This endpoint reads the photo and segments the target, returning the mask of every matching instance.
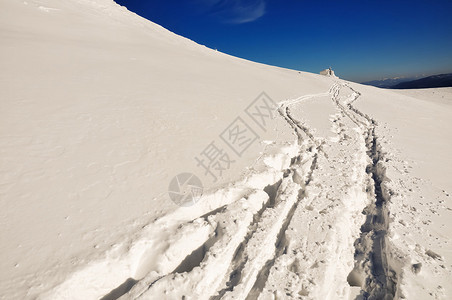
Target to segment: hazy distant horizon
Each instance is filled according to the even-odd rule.
[[[393,79],[405,79],[410,80],[419,79],[431,76],[445,74],[451,74],[452,72],[452,70],[448,70],[450,71],[446,71],[437,73],[425,73],[410,75],[402,75],[391,77],[381,77],[372,79],[370,80],[357,82],[360,83],[372,81],[379,81]]]

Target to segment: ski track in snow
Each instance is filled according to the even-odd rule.
[[[269,167],[269,171],[204,197],[203,205],[174,212],[147,226],[132,245],[118,245],[106,255],[105,261],[92,262],[46,295],[55,298],[68,298],[73,289],[83,287],[86,299],[97,298],[106,299],[347,299],[360,295],[364,299],[393,299],[397,291],[397,275],[387,255],[390,246],[386,235],[389,224],[387,204],[391,193],[386,187],[384,160],[375,131],[376,121],[351,106],[361,95],[345,84],[336,82],[328,92],[281,102],[278,111],[292,129],[296,138],[295,144],[282,150],[286,163],[279,169]],[[337,113],[328,116],[331,131],[335,136],[327,138],[320,136],[298,114],[305,100],[328,101]],[[162,237],[171,237],[164,241]]]

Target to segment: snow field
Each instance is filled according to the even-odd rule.
[[[450,120],[452,116],[451,89],[397,91],[381,90],[328,77],[253,63],[210,50],[131,13],[110,0],[8,0],[0,3],[0,52],[5,59],[1,61],[0,190],[4,228],[1,237],[0,295],[6,299],[212,299],[365,299],[450,299],[452,276],[452,216],[450,171],[452,167]],[[267,128],[259,132],[260,138],[216,184],[203,177],[205,188],[202,200],[190,207],[177,207],[166,195],[170,178],[181,172],[199,172],[192,159],[237,117],[245,115],[243,109],[264,90],[279,106]]]

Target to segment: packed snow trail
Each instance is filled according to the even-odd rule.
[[[226,299],[243,298],[249,295],[258,294],[265,284],[267,275],[277,257],[282,254],[284,247],[284,234],[297,206],[303,198],[305,186],[309,184],[312,173],[316,166],[317,156],[317,149],[310,141],[305,144],[300,145],[299,151],[290,160],[288,167],[280,172],[281,176],[278,180],[267,185],[260,193],[265,192],[265,197],[257,197],[253,199],[241,199],[246,203],[254,201],[253,205],[261,209],[253,211],[253,215],[249,215],[250,219],[243,218],[244,209],[235,202],[228,205],[220,212],[207,218],[209,222],[220,222],[224,233],[219,238],[214,246],[206,252],[203,260],[191,271],[183,273],[173,272],[150,285],[146,291],[142,292],[135,288],[125,297],[130,298],[143,297],[143,299],[164,297],[169,293],[173,297],[193,297],[197,299],[221,298]]]
[[[326,193],[333,203],[336,197],[341,199],[346,209],[338,205],[330,204],[328,209],[317,209],[333,219],[325,218],[319,222],[314,218],[316,224],[312,231],[318,233],[315,229],[321,224],[337,234],[318,240],[309,231],[292,230],[293,240],[290,250],[280,261],[278,267],[274,269],[265,294],[261,295],[263,299],[271,294],[282,297],[295,297],[301,295],[311,299],[349,298],[347,286],[343,281],[347,276],[348,284],[362,288],[361,294],[372,299],[393,298],[395,293],[394,275],[388,266],[385,245],[385,234],[388,228],[387,214],[382,216],[384,209],[378,209],[378,218],[386,227],[382,230],[377,231],[378,222],[374,221],[370,240],[366,242],[372,247],[363,256],[355,252],[357,266],[362,263],[361,258],[371,262],[364,272],[355,278],[355,274],[345,275],[351,261],[350,256],[351,241],[337,241],[338,237],[344,238],[354,236],[359,225],[359,209],[369,202],[370,207],[382,207],[381,177],[377,177],[377,168],[368,166],[366,154],[372,159],[370,165],[374,167],[378,162],[376,155],[376,140],[373,128],[374,122],[353,108],[350,103],[356,100],[359,94],[354,91],[350,96],[339,97],[342,86],[336,83],[331,89],[331,99],[341,113],[331,116],[333,130],[339,134],[338,140],[332,139],[316,142],[325,151],[325,164],[334,169],[336,174],[341,174],[344,178],[339,181],[319,172],[319,180],[317,185],[322,187],[318,194]],[[293,117],[288,106],[285,111],[289,123],[306,134],[309,138],[316,140],[305,123]],[[307,226],[302,220],[311,219],[309,211],[315,210],[310,204],[297,212],[300,216],[296,218],[292,228]],[[324,249],[325,260],[312,260],[306,253],[323,253],[322,246],[325,242],[330,249]],[[363,187],[370,184],[371,180],[375,181],[375,196],[372,189],[363,194]],[[373,144],[369,143],[368,133],[373,133]],[[339,255],[335,260],[331,249],[335,249]],[[343,118],[348,117],[349,125],[345,126]],[[340,220],[340,215],[345,213],[348,218]],[[358,250],[361,246],[359,239],[355,245]],[[338,189],[340,193],[331,198]],[[367,210],[368,219],[373,219]],[[352,148],[357,144],[362,146],[359,148]],[[351,282],[350,278],[356,279],[356,282]],[[308,247],[311,242],[316,246]],[[349,172],[348,168],[353,168],[353,172]],[[349,153],[356,153],[355,158]],[[283,278],[290,278],[289,283]],[[278,286],[274,283],[285,283]],[[372,174],[372,179],[366,174]],[[353,222],[348,222],[350,217]],[[309,272],[303,271],[310,268]]]
[[[350,285],[362,286],[364,278],[363,295],[366,299],[393,299],[397,291],[397,274],[391,266],[388,260],[389,245],[387,237],[389,229],[389,214],[387,203],[390,199],[391,191],[386,187],[384,182],[388,180],[384,164],[384,157],[380,147],[376,133],[377,122],[352,106],[352,103],[357,100],[360,94],[354,90],[350,88],[353,92],[352,97],[349,101],[344,103],[346,108],[341,105],[339,99],[335,101],[342,110],[349,109],[348,116],[365,125],[366,130],[364,134],[369,162],[366,171],[371,178],[369,191],[372,200],[363,212],[366,216],[366,220],[361,229],[361,234],[354,244],[356,249],[355,256],[357,259],[354,270],[349,274],[348,279]]]

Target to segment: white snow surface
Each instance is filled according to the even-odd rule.
[[[128,11],[111,0],[1,0],[0,5],[0,211],[2,223],[0,273],[0,298],[5,299],[226,299],[424,299],[451,299],[452,289],[452,155],[452,92],[451,88],[402,91],[384,90],[333,78],[255,63],[214,51],[175,34]],[[195,173],[205,186],[201,199],[192,206],[179,206],[170,200],[167,190],[172,177],[185,172]],[[240,156],[233,152],[220,136],[238,116],[259,136]],[[213,142],[235,161],[214,181],[195,160]],[[277,104],[263,127],[258,126],[244,110],[264,92]]]

